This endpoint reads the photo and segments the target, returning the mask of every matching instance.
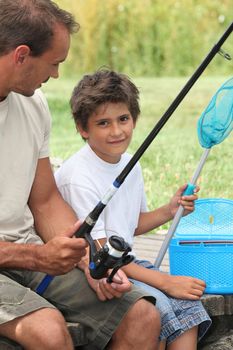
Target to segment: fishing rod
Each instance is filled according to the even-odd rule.
[[[98,279],[106,276],[108,269],[113,268],[111,275],[107,282],[111,282],[114,273],[122,266],[127,264],[132,261],[131,255],[128,255],[130,248],[124,240],[117,236],[113,236],[98,252],[96,248],[90,233],[103,210],[124,181],[127,176],[152,142],[156,136],[169,119],[179,105],[192,87],[215,56],[218,53],[226,59],[231,59],[230,55],[221,49],[222,44],[225,42],[233,30],[233,21],[204,59],[174,100],[135,153],[120,174],[114,181],[107,192],[102,199],[89,214],[85,219],[79,229],[75,232],[74,236],[78,238],[85,238],[88,242],[90,246],[90,273],[92,277]],[[41,295],[46,289],[54,277],[55,276],[46,275],[35,291]],[[189,183],[183,195],[193,194],[195,187],[196,186]]]

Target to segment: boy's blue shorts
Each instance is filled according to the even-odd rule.
[[[161,329],[160,340],[166,339],[168,344],[175,340],[178,337],[186,331],[198,325],[198,341],[202,338],[207,331],[211,325],[211,320],[209,316],[202,305],[201,301],[197,301],[178,299],[169,296],[158,289],[155,288],[142,282],[131,279],[131,280],[135,285],[140,287],[144,290],[148,292],[156,298],[156,307],[159,311],[161,315]],[[154,270],[158,270],[151,262],[144,260],[135,260],[134,262],[146,268]]]

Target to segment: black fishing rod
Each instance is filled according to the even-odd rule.
[[[90,246],[90,273],[92,277],[98,279],[106,276],[108,269],[113,267],[113,271],[108,281],[111,282],[114,273],[122,266],[127,264],[132,261],[131,255],[127,253],[131,250],[128,244],[120,237],[116,236],[112,236],[106,244],[98,252],[91,237],[90,233],[103,210],[118,189],[122,184],[129,173],[152,142],[156,136],[166,123],[184,98],[192,87],[215,56],[218,53],[228,60],[231,59],[230,55],[224,52],[221,47],[233,30],[233,21],[214,46],[174,100],[139,148],[113,183],[103,198],[89,214],[74,235],[78,238],[85,238],[88,242]],[[40,295],[45,291],[54,276],[46,275],[36,290]],[[188,186],[184,194],[192,194],[194,189],[192,185]]]

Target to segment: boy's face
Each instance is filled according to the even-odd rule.
[[[103,160],[110,163],[116,163],[120,161],[121,156],[126,150],[131,140],[135,124],[126,104],[122,103],[107,103],[100,106],[96,112],[90,116],[88,120],[87,129],[83,131],[79,126],[79,131],[83,138],[85,138],[94,152]]]

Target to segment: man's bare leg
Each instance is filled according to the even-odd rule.
[[[158,311],[153,304],[143,299],[141,299],[135,303],[126,315],[119,326],[117,330],[113,336],[112,340],[109,345],[108,349],[115,350],[142,350],[158,350],[160,330],[161,326],[160,321],[160,315]]]
[[[47,308],[38,310],[24,316],[8,322],[0,326],[0,335],[4,336],[19,343],[25,350],[52,350],[56,349],[63,350],[72,350],[74,349],[71,337],[67,328],[64,318],[58,310]]]

